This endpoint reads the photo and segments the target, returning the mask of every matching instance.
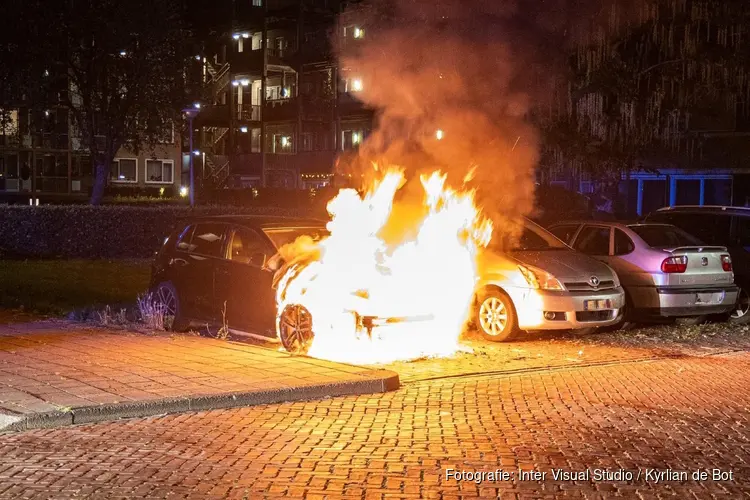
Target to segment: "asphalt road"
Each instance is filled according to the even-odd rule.
[[[452,378],[407,381],[400,390],[385,395],[352,397],[140,419],[0,436],[0,498],[283,498],[295,497],[320,498],[569,498],[709,498],[750,498],[750,353],[740,352],[731,354],[656,360],[633,359],[590,366],[564,366],[532,369],[519,373],[460,376],[460,366],[453,368]],[[454,480],[458,473],[495,472],[481,482]],[[519,478],[519,468],[532,474]],[[566,472],[567,480],[553,477]]]

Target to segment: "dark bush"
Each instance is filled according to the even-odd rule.
[[[34,207],[22,205],[0,205],[0,257],[17,258],[144,258],[152,256],[163,240],[178,224],[181,220],[191,216],[229,214],[307,215],[310,210],[299,210],[263,207],[252,207],[200,206],[193,209],[188,207],[163,205],[153,206],[105,205],[99,207],[84,205],[43,205]]]

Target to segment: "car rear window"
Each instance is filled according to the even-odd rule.
[[[704,244],[699,239],[674,226],[662,225],[635,225],[628,227],[634,232],[649,246],[655,248],[671,248],[683,246],[692,246]]]
[[[732,243],[729,240],[731,221],[731,216],[724,214],[718,214],[709,212],[677,211],[660,211],[649,215],[645,221],[676,226],[691,235],[699,239],[703,244],[718,245],[728,245]]]

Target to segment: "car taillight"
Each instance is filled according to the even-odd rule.
[[[676,257],[671,257],[667,258],[662,262],[661,267],[662,272],[667,273],[682,273],[686,272],[688,260],[687,256],[678,256]]]
[[[722,267],[725,272],[729,272],[733,271],[732,261],[730,255],[722,255],[721,257]]]

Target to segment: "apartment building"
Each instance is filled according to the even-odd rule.
[[[621,20],[616,8],[612,7],[609,29],[596,33],[571,54],[572,72],[581,76],[577,86],[592,89],[582,93],[576,91],[565,81],[561,87],[558,106],[580,130],[587,133],[594,148],[603,143],[639,143],[644,145],[634,157],[630,168],[618,173],[620,201],[629,215],[644,215],[661,207],[677,205],[750,205],[750,89],[740,59],[721,67],[707,55],[739,53],[743,46],[742,27],[736,23],[736,3],[710,9],[703,4],[664,1],[656,9],[653,2],[632,2],[641,9],[636,20],[651,28],[623,34],[619,29],[630,24]],[[559,151],[549,150],[540,172],[542,182],[588,195],[600,194],[599,187],[612,181],[591,174],[609,170],[592,158],[572,159]],[[611,60],[617,56],[631,66],[632,78],[619,86],[637,89],[638,96],[630,101],[590,80],[604,68],[618,68],[621,62]]]
[[[88,152],[82,145],[81,135],[74,125],[69,111],[65,106],[58,104],[62,100],[53,95],[48,109],[41,110],[33,107],[23,98],[2,103],[0,126],[0,202],[13,202],[40,199],[88,198],[93,182],[93,166]],[[110,173],[109,185],[112,192],[151,194],[179,195],[183,184],[180,131],[178,124],[165,131],[164,142],[137,154],[124,148],[117,152]],[[62,78],[60,88],[50,90],[54,93],[69,92],[66,80]]]
[[[194,162],[207,184],[237,187],[261,186],[293,188],[321,187],[330,183],[335,162],[340,153],[355,149],[371,131],[373,115],[356,97],[364,86],[354,70],[341,71],[333,52],[332,43],[358,43],[366,37],[367,29],[356,22],[356,14],[340,15],[348,6],[346,2],[326,0],[234,0],[213,10],[212,29],[207,29],[203,46],[195,57],[196,68],[207,89],[200,111],[194,122]]]

